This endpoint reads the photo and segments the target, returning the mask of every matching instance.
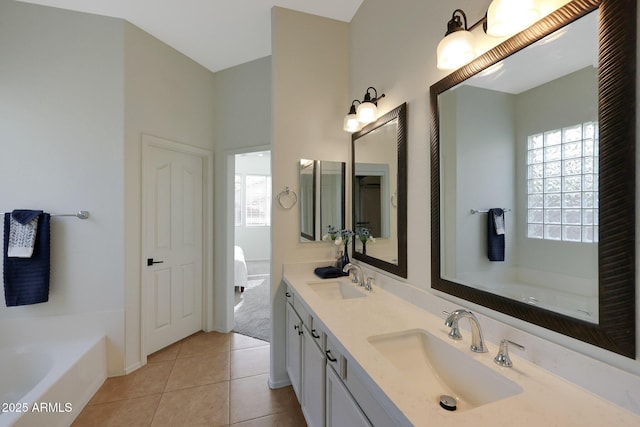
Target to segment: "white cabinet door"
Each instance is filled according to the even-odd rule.
[[[326,427],[371,427],[371,425],[349,392],[332,368],[326,370]]]
[[[309,330],[305,328],[303,335],[302,393],[302,410],[309,427],[324,427],[325,405],[325,381],[326,357],[316,343]]]
[[[301,385],[301,377],[302,345],[301,341],[302,331],[302,322],[290,303],[286,303],[286,325],[287,329],[286,338],[286,368],[293,388],[299,402],[302,402],[300,391]]]

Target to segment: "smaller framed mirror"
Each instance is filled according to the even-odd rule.
[[[407,185],[406,168],[406,102],[361,130],[352,135],[352,192],[353,230],[356,234],[353,239],[353,258],[405,278],[407,277],[407,242],[406,189]]]
[[[346,164],[341,162],[318,160],[301,159],[299,173],[300,195],[300,242],[309,242],[320,241],[330,226],[339,229],[344,228],[345,220],[345,176]]]
[[[316,212],[316,165],[317,161],[304,159],[300,161],[300,238],[309,241],[315,241],[316,233],[315,234]]]

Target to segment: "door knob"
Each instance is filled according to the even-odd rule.
[[[153,266],[151,265],[156,264],[163,263],[163,261],[154,261],[154,259],[152,258],[148,258],[147,261],[147,266]]]

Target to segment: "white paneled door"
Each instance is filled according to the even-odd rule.
[[[144,190],[144,219],[145,251],[143,307],[146,340],[145,351],[150,354],[202,329],[203,263],[203,215],[204,159],[196,154],[180,150],[179,144],[164,146],[151,143],[157,138],[149,137],[143,155]]]

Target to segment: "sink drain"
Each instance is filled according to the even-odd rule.
[[[451,396],[447,395],[441,395],[440,398],[440,406],[446,410],[451,411],[455,411],[457,408],[457,402],[455,398]]]

